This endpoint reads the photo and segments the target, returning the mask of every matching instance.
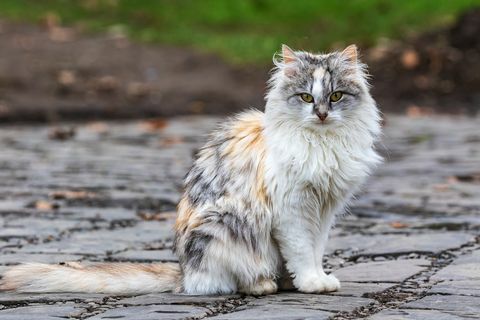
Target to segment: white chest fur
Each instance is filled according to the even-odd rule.
[[[368,175],[371,169],[380,159],[373,149],[373,138],[369,136],[350,136],[341,134],[326,133],[320,136],[317,132],[303,131],[282,133],[279,127],[277,132],[272,132],[267,141],[267,168],[266,180],[273,199],[272,203],[280,208],[288,206],[319,213],[326,210],[332,210],[342,205],[358,188]]]

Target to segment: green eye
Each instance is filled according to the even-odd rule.
[[[337,92],[333,92],[330,96],[330,101],[332,102],[336,102],[340,100],[343,96],[343,93],[339,91],[335,91]]]
[[[300,96],[303,101],[307,103],[312,103],[314,100],[313,96],[307,93],[302,93]]]

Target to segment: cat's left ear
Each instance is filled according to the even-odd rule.
[[[357,63],[358,55],[358,53],[356,45],[352,44],[353,45],[350,45],[342,51],[342,55],[346,57],[347,59],[353,63]]]

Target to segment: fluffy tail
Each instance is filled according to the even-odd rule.
[[[74,262],[61,265],[53,265],[37,263],[29,263],[13,267],[6,271],[0,284],[0,290],[22,292],[70,292],[93,293],[103,293],[123,295],[129,295],[145,293],[173,291],[180,287],[181,272],[178,264],[171,263],[151,264],[117,263],[105,263],[86,266]]]

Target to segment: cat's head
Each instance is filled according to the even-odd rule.
[[[301,127],[325,129],[344,124],[356,117],[362,112],[376,112],[375,104],[369,93],[364,64],[359,61],[357,55],[357,49],[355,45],[348,46],[344,51],[325,54],[316,54],[300,51],[294,51],[287,46],[283,44],[280,59],[274,59],[275,67],[269,84],[270,88],[266,97],[267,101],[266,110],[267,117],[272,117],[279,121],[295,122],[296,126]]]

